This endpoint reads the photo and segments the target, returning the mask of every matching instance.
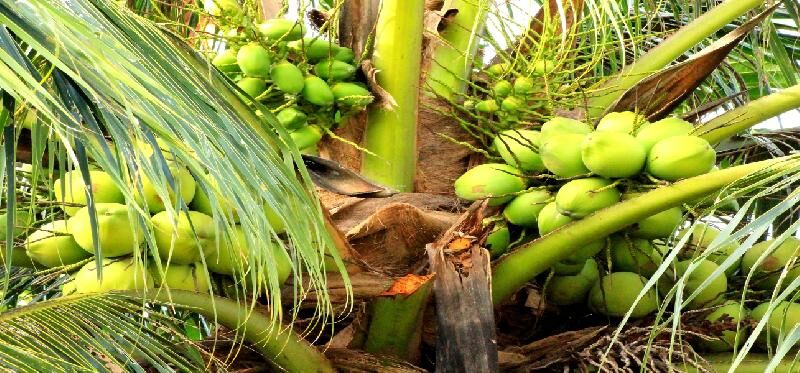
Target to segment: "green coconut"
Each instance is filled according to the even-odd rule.
[[[14,227],[12,231],[12,238],[15,239],[28,232],[32,229],[30,227],[35,221],[35,217],[26,209],[16,209],[14,216]],[[5,228],[8,218],[8,212],[0,214],[0,225],[3,225],[0,229],[0,244],[4,244],[7,238],[7,233]]]
[[[498,77],[504,75],[509,69],[509,67],[507,63],[498,63],[487,67],[485,71],[490,75],[496,77]]]
[[[514,80],[513,86],[513,92],[518,95],[524,96],[533,93],[535,90],[535,84],[532,78],[526,77],[519,77]]]
[[[276,118],[283,127],[288,130],[295,130],[301,128],[307,124],[307,115],[303,112],[293,107],[283,109],[276,114]]]
[[[308,125],[295,130],[290,133],[290,136],[298,149],[304,149],[315,145],[321,140],[323,136],[323,132],[318,126],[312,125]]]
[[[497,112],[500,108],[497,102],[493,99],[488,99],[486,100],[482,100],[475,104],[475,109],[480,112],[488,113],[492,113]]]
[[[334,59],[324,59],[313,66],[313,70],[315,75],[327,80],[333,80],[338,81],[351,79],[355,75],[357,68],[351,64]]]
[[[212,15],[218,17],[224,17],[228,18],[230,23],[237,23],[241,21],[244,11],[237,0],[213,0],[206,2],[208,11]]]
[[[587,259],[579,272],[575,275],[561,276],[554,276],[547,284],[545,290],[546,300],[550,303],[559,306],[564,306],[577,304],[585,301],[588,293],[591,289],[595,282],[599,280],[600,273],[598,263],[593,259]]]
[[[75,292],[80,294],[89,293],[100,293],[117,290],[119,291],[130,290],[142,290],[148,288],[152,288],[154,284],[151,274],[147,271],[142,263],[131,258],[124,258],[114,259],[104,258],[102,261],[102,279],[98,280],[96,261],[90,261],[85,265],[76,273],[74,281]]]
[[[73,264],[78,262],[91,256],[87,251],[81,248],[69,232],[66,220],[57,220],[43,225],[36,231],[27,237],[26,248],[29,257],[39,263],[49,268]]]
[[[561,133],[549,137],[546,141],[542,141],[539,152],[543,165],[556,176],[567,178],[590,173],[589,169],[585,166],[582,160],[581,145],[587,135],[571,133]]]
[[[304,86],[302,91],[302,95],[305,100],[312,104],[323,107],[332,106],[335,101],[334,94],[329,85],[322,79],[316,76],[310,75],[304,79]]]
[[[784,267],[800,255],[800,239],[793,237],[789,237],[775,247],[770,250],[770,246],[776,245],[776,240],[769,240],[757,243],[750,248],[743,256],[741,262],[741,267],[743,274],[747,275],[753,272],[754,286],[759,289],[767,290],[774,289],[777,285]],[[800,267],[794,265],[788,271],[782,283],[782,288],[785,287],[800,275]],[[765,254],[763,261],[757,265],[758,259]]]
[[[800,324],[800,304],[785,301],[777,304],[770,315],[766,324],[757,338],[757,344],[764,348],[768,348],[768,346],[776,347],[781,339],[785,339],[793,328]],[[766,302],[755,307],[750,314],[751,318],[760,322],[766,316],[770,303]]]
[[[369,90],[359,84],[350,82],[337,82],[331,89],[337,104],[349,108],[363,108],[370,104],[374,99]]]
[[[716,238],[721,233],[718,229],[701,223],[697,223],[691,229],[691,237],[687,242],[679,255],[683,258],[689,258],[698,257],[708,249]],[[725,260],[732,256],[735,251],[739,246],[739,242],[731,242],[718,248],[713,252],[709,254],[707,258],[718,265],[722,265]],[[726,275],[731,276],[739,269],[741,257],[736,262],[726,269]],[[681,238],[690,231],[688,229],[681,232],[679,236]]]
[[[208,272],[204,268],[202,263],[196,263],[189,265],[170,264],[161,266],[164,273],[163,278],[160,274],[156,265],[151,263],[148,269],[154,281],[154,285],[158,287],[165,287],[174,290],[183,290],[203,293],[207,293],[209,289],[210,278]]]
[[[350,63],[354,61],[355,57],[355,53],[351,48],[339,46],[336,53],[333,58],[339,61]]]
[[[189,206],[191,210],[197,211],[209,216],[213,216],[213,211],[209,197],[201,187],[199,183],[196,183],[195,196]],[[226,217],[233,220],[235,222],[239,222],[239,217],[237,211],[233,208],[232,204],[228,199],[217,193],[216,200]],[[213,179],[209,179],[210,186],[216,188],[218,183]]]
[[[499,222],[495,222],[492,231],[486,236],[485,245],[486,249],[489,250],[491,257],[498,257],[507,251],[511,241],[511,236],[510,231],[505,223]]]
[[[287,61],[282,61],[272,66],[270,70],[270,77],[272,81],[278,89],[286,93],[294,95],[301,93],[304,86],[304,76],[302,71],[295,65]]]
[[[266,82],[264,79],[252,77],[245,77],[237,82],[237,86],[243,90],[249,97],[254,98],[258,97],[266,91],[267,87]]]
[[[553,231],[558,228],[567,224],[573,221],[573,219],[560,213],[555,202],[550,202],[544,206],[537,216],[537,224],[540,236],[543,236]]]
[[[171,162],[168,167],[172,180],[177,188],[178,194],[176,194],[165,174],[161,180],[161,184],[166,185],[170,206],[177,206],[178,196],[187,205],[191,202],[195,195],[196,183],[191,173],[187,168]],[[164,201],[159,194],[151,179],[140,169],[139,175],[142,185],[141,193],[135,193],[134,198],[136,202],[147,207],[151,213],[155,213],[166,210],[166,206]],[[156,170],[160,173],[164,170]]]
[[[257,25],[258,31],[265,39],[272,41],[286,41],[286,42],[298,40],[302,37],[304,31],[302,23],[292,20],[277,18],[266,20],[260,24]]]
[[[688,309],[696,309],[709,307],[720,301],[721,297],[727,290],[727,279],[724,274],[716,277],[703,289],[698,294],[695,298],[691,300],[687,306]],[[696,268],[690,273],[684,283],[683,298],[685,300],[699,288],[719,267],[716,263],[705,259],[700,261]],[[675,267],[677,278],[680,279],[688,270],[693,260],[686,260],[677,263]]]
[[[657,310],[659,303],[656,291],[652,288],[647,290],[638,303],[634,304],[638,296],[643,290],[647,280],[638,274],[631,272],[616,272],[608,275],[595,282],[588,296],[588,305],[590,309],[608,316],[617,317],[624,317],[630,310],[632,318],[640,318],[649,315]]]
[[[555,68],[555,63],[551,60],[536,60],[530,69],[531,73],[542,76],[551,73]]]
[[[63,177],[55,181],[53,191],[55,197],[57,201],[63,203],[62,208],[67,215],[74,216],[87,202],[85,193],[86,187],[81,172],[78,170],[65,173]],[[124,196],[109,174],[102,171],[89,171],[93,201],[96,203],[125,203]]]
[[[663,180],[674,181],[704,174],[712,170],[716,160],[716,153],[709,143],[700,137],[692,136],[673,136],[660,141],[653,146],[648,154],[646,169],[648,173]]]
[[[512,83],[506,80],[501,80],[494,84],[493,91],[496,96],[502,98],[508,96],[513,91],[513,87]]]
[[[648,239],[666,238],[670,236],[683,220],[683,211],[678,207],[674,207],[651,216],[642,220],[630,227],[628,231],[632,237]]]
[[[632,272],[648,277],[652,276],[661,264],[662,260],[661,254],[655,250],[649,241],[642,239],[629,239],[621,235],[617,235],[612,237],[610,248],[610,255],[612,263],[612,267],[613,271]]]
[[[97,219],[98,243],[103,257],[109,258],[131,254],[137,246],[144,242],[144,232],[141,225],[137,220],[133,211],[126,205],[115,203],[97,203],[95,206]],[[88,206],[79,210],[67,223],[67,227],[80,247],[90,253],[94,253],[94,242],[92,234],[92,226],[90,220],[90,212]],[[131,219],[130,213],[134,214],[135,221]]]
[[[511,223],[518,226],[527,227],[536,227],[538,215],[544,207],[552,198],[551,194],[545,190],[536,189],[517,196],[507,204],[503,211],[504,217]]]
[[[242,46],[237,53],[237,62],[242,72],[248,77],[253,77],[265,79],[269,78],[271,62],[271,56],[268,50],[256,43],[253,43]]]
[[[213,253],[216,249],[216,227],[212,217],[196,211],[189,211],[188,214],[180,212],[175,222],[167,210],[154,215],[151,219],[154,231],[154,236],[160,259],[171,264],[189,264],[201,261],[202,257]]]
[[[456,195],[463,199],[473,201],[481,199],[490,198],[489,206],[497,206],[506,203],[515,197],[509,194],[517,193],[525,189],[527,185],[526,179],[522,177],[521,171],[509,165],[489,163],[477,166],[469,170],[455,180],[454,186]]]
[[[626,133],[609,131],[607,132],[598,131],[588,134],[581,145],[581,154],[583,163],[592,173],[608,178],[622,178],[634,176],[643,169],[646,159],[646,153],[644,147],[632,136]]]
[[[510,96],[503,99],[500,106],[502,110],[508,113],[514,113],[525,106],[525,102],[518,97]]]
[[[732,351],[736,348],[740,347],[747,338],[748,325],[742,322],[748,315],[749,311],[741,306],[741,303],[729,300],[709,314],[705,319],[719,328],[731,329],[722,331],[717,335],[712,336],[710,340],[703,339],[699,342],[703,349],[713,352],[723,352]]]
[[[312,63],[326,58],[335,57],[338,53],[341,47],[334,43],[315,37],[307,37],[302,39],[290,42],[286,45],[291,49],[295,51],[304,53],[307,59]]]
[[[587,124],[578,120],[562,117],[554,117],[542,125],[541,130],[542,142],[544,142],[552,136],[566,133],[577,134],[583,134],[583,135],[591,133],[594,130]]]
[[[528,172],[542,172],[545,168],[538,151],[540,143],[540,132],[531,130],[508,130],[500,133],[495,137],[492,145],[507,164],[521,169]]]
[[[625,111],[623,112],[614,112],[606,115],[597,123],[596,130],[599,131],[620,132],[630,134],[635,133],[636,129],[644,126],[649,123],[645,117],[639,114],[629,111]]]
[[[228,49],[214,57],[212,64],[218,69],[222,72],[228,74],[233,74],[241,72],[240,68],[237,62],[237,55],[238,51],[233,49]]]
[[[660,141],[670,137],[679,136],[685,136],[690,134],[694,128],[692,124],[677,117],[670,117],[651,123],[646,123],[640,127],[636,133],[636,139],[644,148],[648,153],[654,145]]]
[[[621,196],[619,192],[607,179],[599,178],[585,178],[570,181],[563,185],[558,191],[555,199],[559,212],[574,219],[578,218],[582,218],[594,212],[618,203]]]
[[[227,275],[243,274],[248,269],[249,261],[249,253],[247,239],[245,232],[240,226],[236,226],[229,235],[225,237],[218,250],[207,257],[206,264],[211,272]],[[272,256],[271,261],[278,269],[277,275],[280,283],[284,283],[288,278],[291,273],[292,267],[291,261],[288,255],[282,247],[271,240],[268,244],[262,245],[266,248],[271,248]],[[263,260],[266,260],[266,253]]]

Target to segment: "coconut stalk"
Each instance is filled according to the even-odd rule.
[[[420,72],[422,36],[423,30],[424,0],[383,0],[376,26],[372,62],[375,69],[377,82],[391,98],[385,97],[370,108],[364,138],[364,147],[372,153],[364,153],[362,172],[366,177],[401,192],[413,192],[417,161],[416,152],[418,93],[417,84]]]
[[[421,338],[422,316],[430,296],[433,283],[430,276],[421,276],[409,275],[397,281],[386,293],[375,298],[372,304],[372,314],[364,350],[371,353],[393,355],[409,361],[418,360],[419,356],[418,348]]]
[[[609,81],[603,89],[604,93],[589,99],[587,106],[587,114],[589,118],[597,118],[628,90],[651,74],[670,64],[687,51],[747,12],[762,5],[765,0],[728,0],[713,8],[677,31],[665,40],[642,56],[634,63],[623,69],[616,78]]]
[[[449,0],[444,4],[443,9],[457,9],[458,13],[449,22],[445,30],[440,33],[440,44],[436,49],[427,74],[426,85],[437,95],[449,101],[453,99],[455,95],[464,91],[466,82],[470,72],[480,39],[485,27],[485,20],[488,8],[487,0]]]
[[[718,143],[759,123],[783,113],[800,107],[800,85],[796,85],[760,98],[735,109],[729,111],[695,128],[695,134],[707,140],[712,144]]]
[[[141,292],[123,292],[122,294],[145,299],[151,301],[170,305],[174,307],[193,311],[217,322],[232,330],[239,332],[243,338],[253,348],[266,358],[271,365],[279,371],[296,372],[335,372],[334,368],[323,354],[288,327],[281,325],[279,321],[252,309],[247,303],[241,304],[233,300],[202,293],[175,290],[165,291],[152,290],[145,293]]]
[[[493,302],[496,306],[509,298],[520,287],[558,262],[568,257],[576,249],[597,240],[597,237],[605,237],[652,215],[708,195],[752,173],[776,166],[790,159],[790,157],[783,157],[729,168],[687,179],[657,189],[599,211],[585,218],[570,224],[524,246],[501,258],[493,268],[492,289]]]

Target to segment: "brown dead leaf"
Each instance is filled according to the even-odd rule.
[[[771,14],[780,4],[776,4],[737,28],[694,55],[688,60],[658,72],[646,78],[627,91],[613,104],[607,109],[606,113],[630,110],[637,110],[647,116],[649,120],[657,120],[665,117],[688,97],[723,61],[727,56],[744,38],[751,31]]]

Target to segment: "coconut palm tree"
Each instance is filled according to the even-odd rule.
[[[37,220],[53,219],[58,213],[51,205],[53,181],[71,168],[87,173],[93,164],[109,173],[138,217],[150,217],[135,197],[143,190],[135,175],[142,173],[152,180],[159,195],[168,197],[173,183],[167,160],[172,157],[185,164],[207,195],[235,196],[228,201],[210,199],[213,211],[225,212],[224,201],[232,204],[246,233],[252,267],[234,289],[266,288],[266,314],[253,298],[238,297],[236,291],[219,294],[147,291],[58,296],[66,275],[86,263],[50,270],[21,269],[11,260],[5,260],[5,300],[16,307],[0,315],[0,365],[27,370],[99,369],[110,365],[137,370],[141,361],[156,369],[200,369],[207,363],[223,365],[189,338],[197,328],[204,337],[219,323],[237,332],[235,339],[248,341],[276,366],[293,371],[330,370],[332,366],[319,352],[280,322],[298,318],[301,300],[313,292],[316,324],[329,323],[335,312],[327,295],[326,256],[332,257],[348,291],[347,272],[328,230],[300,154],[271,115],[259,116],[237,96],[237,89],[190,47],[200,45],[198,26],[206,22],[195,5],[133,2],[134,9],[159,25],[103,0],[80,0],[65,3],[1,1],[0,87],[3,91],[5,161],[2,169],[6,218],[5,258],[13,258],[25,235],[15,238],[14,225],[37,226],[39,222],[15,224],[22,211],[34,212]],[[487,94],[487,79],[481,53],[495,52],[494,62],[509,62],[518,73],[545,59],[556,61],[542,78],[545,88],[519,123],[538,123],[566,108],[591,121],[608,109],[644,109],[655,116],[674,109],[703,118],[696,131],[715,144],[776,115],[799,107],[791,28],[798,19],[796,6],[789,1],[769,19],[755,17],[764,1],[685,2],[550,1],[537,21],[529,21],[515,4],[454,0],[439,2],[383,0],[349,5],[342,1],[323,2],[329,26],[340,20],[339,35],[354,45],[371,45],[372,57],[361,64],[380,101],[348,125],[363,126],[367,135],[357,139],[337,129],[340,136],[367,149],[358,169],[368,177],[402,191],[452,193],[452,180],[465,171],[474,153],[492,155],[485,146],[503,123],[475,116],[467,102]],[[706,211],[729,222],[708,253],[736,239],[744,242],[732,256],[740,256],[793,209],[796,196],[790,192],[767,207],[750,208],[792,186],[799,166],[794,156],[737,163],[718,172],[662,186],[634,200],[622,202],[545,237],[521,245],[493,264],[493,301],[498,304],[568,254],[573,246],[612,233],[654,213],[726,190],[725,196],[746,201],[736,214]],[[420,314],[428,293],[415,299],[376,300],[371,335],[379,335],[364,349],[408,356],[415,347],[397,346],[396,340],[408,342],[422,319],[416,316],[389,338],[380,335],[381,315]],[[694,65],[693,55],[720,56],[682,92],[645,109],[626,92],[653,92],[653,76],[672,82],[662,70]],[[282,295],[273,258],[254,243],[273,242],[291,254],[294,279],[288,305]],[[679,288],[671,294],[675,306],[664,305],[652,335],[664,328],[680,329],[681,307],[692,295]],[[274,210],[287,230],[281,239],[262,208]],[[235,223],[219,212],[214,222],[222,232]],[[783,293],[773,294],[772,303],[789,297],[799,285],[792,282]],[[761,26],[756,36],[739,27],[746,18]],[[753,143],[751,138],[729,145],[728,154]],[[377,26],[358,29],[352,19],[373,20]],[[145,230],[146,248],[155,246],[153,230]],[[187,207],[165,206],[174,217]],[[145,247],[137,247],[133,257],[145,258]],[[780,362],[787,349],[779,349],[773,364]],[[781,240],[797,229],[787,224]],[[725,112],[708,121],[703,113]],[[722,36],[739,32],[743,34],[729,41]],[[623,320],[614,338],[626,331]],[[31,164],[20,169],[16,160]]]

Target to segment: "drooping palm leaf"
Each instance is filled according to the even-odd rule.
[[[61,76],[58,94],[48,90],[29,71],[8,53],[0,52],[0,88],[37,109],[55,138],[63,144],[67,155],[64,164],[87,164],[78,155],[80,148],[115,179],[130,205],[141,187],[134,176],[140,171],[156,182],[157,193],[166,201],[171,178],[160,155],[149,160],[139,143],[154,145],[154,135],[163,140],[163,146],[191,170],[201,188],[230,198],[247,233],[252,269],[247,275],[258,288],[268,289],[276,318],[280,316],[279,286],[272,253],[257,243],[276,241],[285,247],[294,260],[294,273],[305,273],[311,280],[309,286],[324,295],[325,280],[324,256],[331,246],[319,213],[319,204],[311,191],[309,178],[287,135],[268,113],[261,119],[238,98],[234,88],[190,48],[158,27],[108,1],[81,0],[67,3],[40,1],[25,3],[0,1],[0,19],[17,37],[55,67]],[[262,205],[275,210],[286,227],[287,245],[280,241],[266,217]],[[233,224],[223,213],[222,203],[209,192],[219,230]],[[319,317],[329,316],[330,309],[323,295],[318,305]],[[168,206],[167,211],[174,216],[182,211],[183,206]],[[306,290],[298,285],[295,292],[298,300]],[[138,215],[147,218],[146,210],[137,205]],[[105,136],[114,142],[112,148],[105,143]],[[147,244],[153,245],[152,235],[147,234]]]

